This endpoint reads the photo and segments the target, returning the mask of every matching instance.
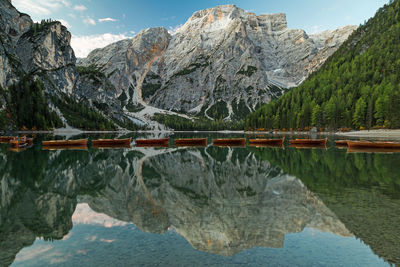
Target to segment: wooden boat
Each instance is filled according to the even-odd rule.
[[[396,153],[400,153],[400,148],[376,148],[358,147],[348,147],[347,153],[382,153],[389,154]]]
[[[130,145],[132,141],[132,139],[131,138],[128,138],[124,139],[102,139],[92,140],[92,145],[94,146],[101,147],[105,146],[109,147],[116,146],[123,146]]]
[[[337,140],[339,141],[335,141],[336,145],[336,146],[347,147],[348,146],[347,143],[349,140]]]
[[[76,146],[70,145],[64,146],[61,145],[57,146],[42,146],[42,150],[56,151],[57,150],[88,150],[88,147],[85,145],[80,145]]]
[[[347,144],[349,148],[372,148],[391,149],[400,149],[400,142],[394,142],[376,141],[348,141]]]
[[[76,140],[58,140],[46,141],[42,141],[42,146],[49,147],[54,147],[64,146],[62,147],[71,146],[87,146],[88,139],[80,139]]]
[[[9,143],[10,143],[12,147],[16,148],[20,148],[27,147],[33,145],[33,138],[28,138],[25,136],[21,137],[14,137],[14,139],[10,140]]]
[[[207,138],[194,138],[190,139],[175,139],[175,145],[178,146],[207,146]]]
[[[0,143],[8,143],[12,140],[16,138],[15,136],[0,136]]]
[[[298,145],[315,146],[313,145],[320,146],[325,146],[327,142],[327,138],[323,139],[300,139],[290,140],[290,145]]]
[[[135,146],[140,147],[168,147],[169,145],[169,138],[166,138],[162,139],[139,139],[135,140]]]
[[[246,139],[244,138],[237,138],[233,139],[213,139],[213,145],[216,146],[245,146],[246,144]]]
[[[285,138],[284,136],[282,139],[249,139],[249,143],[251,146],[255,146],[255,145],[259,146],[266,145],[277,145],[282,146],[284,142]]]

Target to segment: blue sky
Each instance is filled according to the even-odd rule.
[[[304,29],[308,34],[328,29],[332,29],[347,25],[358,25],[374,15],[377,9],[385,4],[388,0],[339,0],[332,1],[314,0],[204,0],[191,1],[187,0],[174,0],[170,1],[162,0],[123,0],[119,1],[95,0],[12,0],[13,4],[22,12],[30,14],[35,21],[48,18],[60,20],[68,27],[73,36],[72,44],[78,56],[84,56],[92,49],[123,38],[131,37],[136,33],[145,28],[162,26],[171,30],[184,23],[195,11],[225,4],[234,4],[243,9],[257,14],[274,13],[286,13],[289,27]]]

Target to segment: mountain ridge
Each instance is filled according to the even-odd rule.
[[[93,51],[85,58],[77,61],[70,43],[71,35],[61,23],[50,20],[34,23],[28,15],[18,12],[9,1],[2,0],[0,14],[1,41],[0,52],[0,129],[51,129],[63,126],[91,130],[104,130],[149,128],[162,130],[167,128],[155,119],[158,114],[172,116],[191,121],[196,118],[208,121],[238,121],[262,104],[282,95],[287,85],[294,81],[302,80],[323,63],[353,30],[353,26],[311,37],[301,30],[287,29],[286,14],[255,15],[232,5],[220,6],[195,12],[187,22],[174,35],[170,35],[164,27],[144,29],[131,39],[124,40]],[[31,94],[38,95],[40,107],[32,100]],[[46,120],[41,113],[50,114],[51,120]]]
[[[221,119],[236,120],[243,117],[239,110],[247,113],[254,110],[257,106],[281,95],[285,88],[300,82],[322,64],[356,27],[348,26],[335,31],[328,31],[321,35],[312,35],[316,42],[302,30],[292,30],[287,28],[286,15],[282,13],[256,16],[232,5],[225,5],[195,12],[172,36],[166,33],[163,41],[168,43],[166,50],[148,67],[149,61],[145,62],[141,68],[149,70],[141,84],[143,72],[138,71],[115,77],[118,81],[135,76],[125,88],[130,87],[134,88],[132,98],[126,88],[127,106],[131,100],[133,105],[141,104],[172,111],[200,116],[213,120]],[[113,66],[109,59],[113,57],[116,62],[121,63],[121,58],[116,57],[111,46],[118,51],[124,50],[115,43],[101,49],[97,49],[89,54],[87,58],[80,60],[82,66],[96,65],[103,72],[114,75],[121,65]],[[289,38],[285,51],[281,51],[280,56],[274,58],[271,51],[280,47],[279,38]],[[304,60],[302,64],[294,66],[288,71],[283,66],[289,62]],[[299,72],[300,78],[291,78],[288,82],[285,77],[293,77],[295,72]],[[296,54],[298,46],[303,49],[301,55]],[[137,99],[139,95],[145,96],[145,99]],[[263,37],[271,38],[263,43]],[[151,28],[143,31],[151,32]],[[298,41],[294,45],[290,42]],[[212,116],[217,111],[217,116]],[[142,30],[138,35],[143,34]]]

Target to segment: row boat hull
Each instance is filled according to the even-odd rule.
[[[9,142],[13,148],[20,148],[27,147],[33,145],[33,138],[30,138],[22,137],[20,138],[16,138],[13,140],[9,141]]]
[[[104,139],[92,140],[92,145],[95,146],[123,146],[130,145],[132,141],[132,139],[131,138],[128,138],[124,139]]]
[[[249,144],[252,145],[275,145],[282,146],[284,142],[285,138],[281,138],[283,139],[249,139]]]
[[[175,145],[178,146],[207,146],[207,139],[205,138],[195,138],[193,139],[175,139]]]
[[[42,141],[42,146],[47,147],[57,147],[76,146],[87,146],[88,140],[89,139],[80,139],[78,140],[60,140],[46,141]]]
[[[140,147],[168,147],[169,145],[169,139],[167,138],[163,138],[165,139],[139,139],[135,140],[135,146]]]
[[[239,139],[213,139],[213,145],[216,146],[240,146],[242,147],[246,145],[246,139],[242,138],[237,138]]]

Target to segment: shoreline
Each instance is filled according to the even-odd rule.
[[[358,137],[377,138],[393,138],[400,139],[400,129],[386,130],[381,129],[377,130],[367,130],[350,132],[342,133],[337,133],[337,135],[341,136],[354,137]]]
[[[290,132],[280,132],[282,131],[274,132],[265,131],[263,132],[253,132],[241,130],[242,131],[231,131],[227,130],[219,131],[179,131],[169,130],[155,131],[149,130],[129,131],[125,130],[121,131],[83,131],[75,129],[74,130],[68,129],[69,130],[56,130],[50,131],[14,131],[8,133],[15,134],[43,134],[66,135],[94,134],[118,134],[141,133],[165,134],[184,133],[194,133],[198,134],[205,133],[233,134],[256,135],[300,135],[337,136],[346,137],[363,138],[391,138],[400,139],[400,129],[390,129],[368,130],[345,132],[298,132],[294,131]],[[2,131],[1,134],[5,134],[7,132]]]

